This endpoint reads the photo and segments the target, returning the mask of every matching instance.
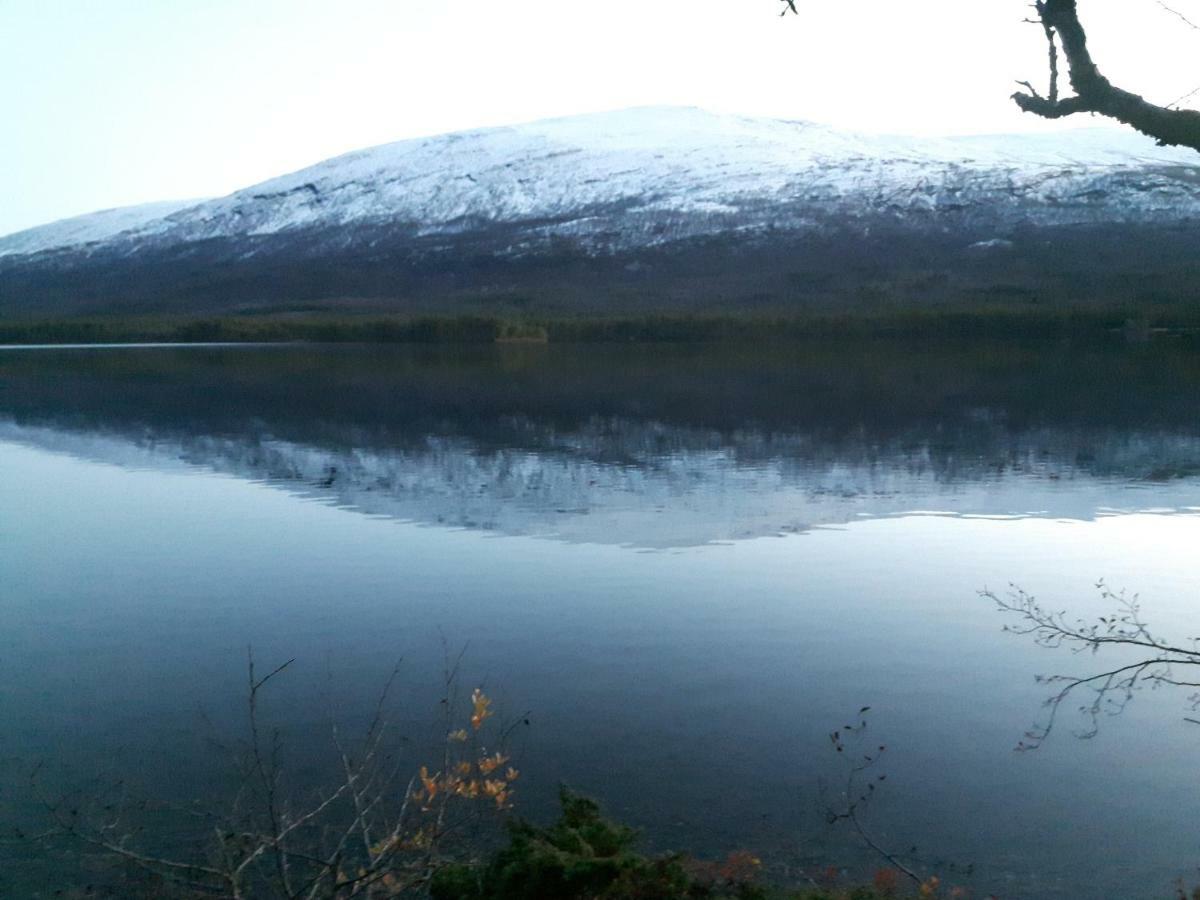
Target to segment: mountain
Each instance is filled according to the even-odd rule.
[[[809,123],[718,115],[690,108],[644,108],[409,140],[351,153],[216,199],[102,211],[0,238],[0,314],[314,308],[433,310],[479,308],[609,309],[826,306],[836,308],[901,298],[933,304],[964,296],[1035,302],[1053,297],[1076,301],[1130,296],[1162,300],[1193,294],[1200,281],[1194,250],[1200,231],[1200,158],[1194,152],[1162,148],[1128,131],[1093,129],[1049,135],[917,138],[852,134]]]
[[[100,211],[61,220],[22,231],[0,238],[0,257],[34,255],[48,250],[84,247],[104,241],[127,232],[136,231],[181,209],[196,205],[200,200],[157,202]]]

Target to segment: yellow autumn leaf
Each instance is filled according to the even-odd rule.
[[[507,757],[498,752],[490,757],[483,757],[479,762],[479,768],[482,774],[489,774],[509,760]]]
[[[422,766],[419,773],[420,779],[430,800],[434,798],[438,792],[439,788],[438,777],[440,773],[430,776],[426,767]]]
[[[491,700],[479,689],[477,688],[473,691],[471,699],[473,707],[473,711],[470,722],[474,730],[478,730],[486,719],[490,717],[492,713],[489,708],[491,704]]]

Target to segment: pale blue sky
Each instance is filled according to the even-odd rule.
[[[775,0],[506,0],[489,3],[410,0],[0,0],[0,104],[5,138],[0,144],[0,234],[95,209],[163,199],[218,195],[355,148],[449,130],[644,104],[691,104],[722,111],[804,118],[862,130],[965,134],[1047,127],[1016,112],[1007,99],[1016,78],[1044,81],[1044,46],[1036,27],[1021,24],[1026,0],[862,0],[854,5],[801,0],[801,17],[779,19]],[[1166,103],[1200,84],[1200,36],[1150,0],[1084,0],[1093,48],[1107,71],[1152,98]],[[1174,6],[1200,20],[1200,0],[1179,0]]]

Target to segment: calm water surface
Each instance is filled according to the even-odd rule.
[[[644,830],[648,846],[716,853],[749,846],[775,865],[872,865],[850,834],[824,825],[818,785],[839,778],[827,734],[869,704],[872,732],[889,745],[888,781],[867,819],[882,840],[956,880],[1007,897],[1162,897],[1200,863],[1195,726],[1184,723],[1185,697],[1164,691],[1144,695],[1088,742],[1064,729],[1035,754],[1011,751],[1046,696],[1034,674],[1085,669],[1091,661],[1038,649],[1000,632],[1001,619],[976,591],[1017,582],[1055,605],[1100,614],[1096,579],[1141,593],[1147,614],[1165,633],[1194,634],[1200,518],[1200,357],[1172,346],[1096,349],[1006,346],[805,346],[759,352],[706,348],[136,348],[0,351],[0,818],[32,814],[20,774],[41,759],[63,784],[125,776],[145,795],[177,800],[220,793],[222,770],[208,738],[239,726],[247,644],[264,664],[297,658],[270,698],[295,770],[319,777],[331,714],[361,718],[400,655],[406,719],[418,730],[436,700],[443,642],[466,648],[464,680],[486,684],[508,715],[531,714],[518,739],[522,813],[548,816],[560,780],[600,798],[610,811]],[[0,886],[17,892],[78,875],[70,864],[1,844]]]

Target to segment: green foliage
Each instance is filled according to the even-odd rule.
[[[632,877],[635,882],[646,880],[648,861],[631,851],[636,836],[632,830],[602,818],[597,803],[562,790],[562,816],[551,828],[539,828],[523,821],[510,826],[510,845],[502,850],[480,871],[467,866],[451,867],[438,873],[431,890],[433,900],[502,900],[614,896],[608,890]]]
[[[881,890],[874,887],[784,889],[759,884],[755,878],[758,861],[747,853],[735,853],[722,863],[707,863],[681,855],[649,857],[635,851],[636,832],[604,817],[595,801],[561,790],[562,814],[557,822],[545,829],[520,820],[510,826],[509,844],[482,864],[450,864],[438,870],[431,881],[431,900],[879,900],[898,896],[891,881]]]

